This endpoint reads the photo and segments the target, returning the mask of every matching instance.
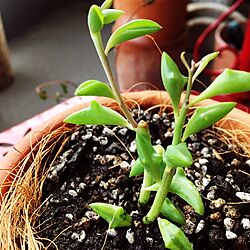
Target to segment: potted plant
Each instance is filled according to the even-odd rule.
[[[1,179],[6,179],[1,190],[3,197],[0,216],[0,240],[2,249],[51,249],[55,248],[64,249],[151,249],[192,249],[192,241],[195,249],[206,249],[206,244],[210,249],[238,247],[248,248],[249,218],[243,212],[246,204],[237,200],[249,201],[248,185],[249,181],[246,158],[235,153],[236,149],[234,144],[227,145],[224,141],[229,142],[229,131],[224,131],[225,135],[218,133],[219,129],[198,133],[222,118],[234,108],[235,103],[220,103],[206,99],[221,94],[240,92],[250,88],[250,74],[245,72],[226,70],[203,92],[198,96],[191,96],[191,90],[195,80],[209,62],[216,57],[218,53],[209,54],[199,62],[188,65],[183,53],[181,57],[188,72],[188,77],[182,75],[174,62],[166,53],[162,54],[162,75],[164,86],[168,92],[138,92],[132,101],[141,103],[141,109],[150,109],[145,112],[140,110],[130,111],[132,94],[127,94],[125,101],[118,91],[109,64],[107,55],[110,49],[123,41],[159,30],[159,24],[148,20],[139,20],[128,23],[112,34],[104,51],[101,39],[101,30],[106,22],[118,18],[121,12],[109,9],[113,1],[107,0],[101,7],[94,5],[90,8],[88,20],[91,35],[111,86],[97,80],[86,81],[77,88],[76,94],[81,96],[94,95],[113,99],[113,110],[105,99],[100,99],[100,103],[92,101],[89,107],[80,110],[79,106],[61,115],[66,122],[87,125],[83,127],[70,126],[57,118],[28,137],[7,156],[1,172]],[[221,122],[222,128],[242,128],[243,124],[237,120],[236,112],[232,111],[233,115],[231,121]],[[124,136],[124,142],[111,141],[114,132]],[[165,107],[168,112],[153,113],[149,110],[154,108]],[[243,143],[249,139],[247,135],[242,141],[240,153],[247,152],[247,146]],[[243,211],[234,207],[234,201],[243,205]],[[240,111],[240,115],[249,119],[249,115]],[[6,193],[8,181],[12,181],[9,191]],[[130,169],[130,155],[135,159]],[[244,165],[242,171],[238,173],[240,163]],[[181,99],[181,94],[186,84],[186,91]],[[231,148],[230,153],[222,151],[221,147],[227,150]],[[114,126],[109,128],[100,126],[104,124]],[[10,167],[11,174],[3,173]],[[206,227],[210,229],[207,234],[203,234]],[[32,150],[28,154],[27,143]],[[244,184],[236,178],[244,178]],[[143,103],[144,97],[150,103]],[[189,113],[190,109],[195,109],[194,113]],[[208,161],[213,169],[208,169]],[[235,230],[240,233],[239,240]],[[202,199],[200,193],[207,196]],[[205,218],[204,213],[204,203],[206,207]],[[167,107],[171,101],[172,108]],[[226,189],[217,191],[218,187]],[[139,157],[136,159],[136,148]],[[237,86],[232,85],[237,80]],[[171,118],[169,112],[174,113]],[[46,129],[52,131],[44,133]]]

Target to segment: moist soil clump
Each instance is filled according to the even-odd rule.
[[[138,209],[137,202],[142,181],[142,176],[130,178],[129,173],[133,161],[136,157],[135,134],[126,128],[118,127],[92,126],[76,126],[74,130],[60,155],[53,164],[43,187],[43,205],[39,223],[40,237],[44,239],[44,245],[50,249],[56,249],[54,243],[60,249],[66,250],[99,249],[165,249],[161,235],[156,221],[149,225],[143,225],[142,219],[148,211],[148,207]],[[205,207],[205,216],[198,216],[190,206],[173,193],[168,195],[177,207],[181,209],[185,215],[186,223],[182,228],[185,233],[193,244],[194,249],[250,249],[250,160],[240,155],[235,153],[236,145],[217,138],[220,132],[215,129],[209,129],[191,137],[187,142],[193,156],[194,162],[190,168],[185,169],[186,175],[196,186],[201,193]],[[134,109],[133,114],[136,119],[148,121],[151,132],[153,144],[162,144],[164,148],[172,142],[173,119],[164,112],[154,113]],[[108,223],[93,212],[88,205],[94,202],[104,202],[121,206],[132,216],[133,220],[131,228],[124,228],[108,229]],[[149,203],[153,202],[153,194]]]

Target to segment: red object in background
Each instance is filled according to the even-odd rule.
[[[250,72],[250,15],[249,15],[244,38],[243,44],[241,52],[239,56],[239,65],[237,69]],[[237,103],[241,103],[241,105],[243,108],[245,104],[248,113],[250,109],[250,91],[248,92],[240,93],[224,96],[218,97],[220,98],[215,100],[224,101],[236,101]]]
[[[249,71],[250,73],[250,14],[248,20],[248,21],[245,33],[244,40],[243,44],[242,51],[240,54],[240,61],[239,68],[240,70]]]
[[[235,55],[236,59],[232,66],[233,69],[236,69],[250,72],[250,14],[248,20],[248,21],[244,38],[242,50],[239,54],[233,47],[227,46],[220,49],[223,50],[231,50]],[[243,0],[237,0],[228,10],[228,11],[220,15],[216,21],[210,25],[205,29],[197,40],[194,49],[193,57],[196,62],[199,61],[199,54],[200,48],[202,44],[209,34],[218,27],[221,22],[223,21],[235,10],[245,1]],[[249,92],[239,93],[228,95],[222,95],[212,99],[219,101],[234,101],[238,103],[237,107],[249,113],[250,113],[250,90]],[[219,70],[213,70],[205,69],[204,72],[211,76],[216,76],[218,75],[223,71]]]

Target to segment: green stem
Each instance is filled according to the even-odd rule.
[[[108,58],[104,51],[101,34],[100,32],[95,32],[97,33],[91,34],[91,37],[93,41],[97,52],[109,82],[111,87],[113,91],[117,101],[121,109],[125,116],[133,127],[134,128],[138,127],[137,126],[137,124],[128,108],[123,99],[120,93],[114,77],[109,63]]]
[[[143,218],[143,222],[146,224],[152,223],[155,219],[159,216],[161,208],[166,197],[169,191],[169,188],[171,184],[173,177],[175,173],[175,168],[168,166],[166,166],[162,178],[162,180],[158,189],[153,203],[149,211],[145,217]],[[189,71],[189,77],[187,87],[186,95],[184,100],[182,106],[181,110],[175,125],[173,141],[172,140],[172,145],[176,145],[180,143],[181,142],[182,132],[186,117],[188,110],[188,106],[189,98],[190,96],[193,83],[193,76],[195,69],[195,65],[196,64],[192,63],[192,67]]]
[[[195,65],[192,61],[191,69],[189,70],[189,74],[186,93],[184,100],[182,104],[182,109],[181,107],[180,113],[175,125],[174,132],[173,140],[172,145],[176,145],[180,143],[181,141],[182,134],[183,128],[185,121],[189,108],[189,100],[193,84],[193,75],[195,71]]]
[[[166,167],[163,174],[161,183],[157,192],[153,203],[149,211],[145,217],[143,218],[143,222],[146,224],[152,223],[159,215],[161,209],[164,201],[167,195],[172,179],[175,173],[175,169],[174,168],[170,168],[166,166]]]
[[[153,184],[153,180],[151,176],[150,176],[146,170],[144,170],[143,182],[141,187],[139,199],[139,205],[146,205],[149,199],[150,195],[151,192],[146,190],[145,189]]]

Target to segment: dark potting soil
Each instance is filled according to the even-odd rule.
[[[147,225],[142,224],[142,218],[149,208],[138,209],[137,204],[142,176],[130,178],[129,173],[131,167],[132,157],[136,158],[135,136],[133,132],[121,127],[83,126],[76,128],[75,132],[71,135],[61,154],[52,166],[43,188],[43,201],[45,201],[40,219],[40,237],[52,240],[60,250],[101,249],[105,245],[104,249],[165,249],[163,241],[158,228],[157,222]],[[227,144],[214,137],[210,129],[189,138],[188,145],[193,155],[194,164],[185,170],[188,178],[192,180],[200,191],[205,205],[205,216],[198,216],[188,204],[175,195],[169,194],[173,202],[185,213],[186,223],[182,228],[196,249],[250,249],[250,160],[234,153],[235,145],[231,143]],[[173,122],[166,113],[156,114],[135,110],[133,112],[136,119],[149,121],[153,144],[161,144],[165,147],[171,143]],[[128,213],[132,215],[133,221],[131,228],[118,228],[108,230],[108,223],[91,211],[88,205],[94,202],[103,202],[122,206]],[[51,249],[56,249],[50,241],[44,240],[44,245]]]

